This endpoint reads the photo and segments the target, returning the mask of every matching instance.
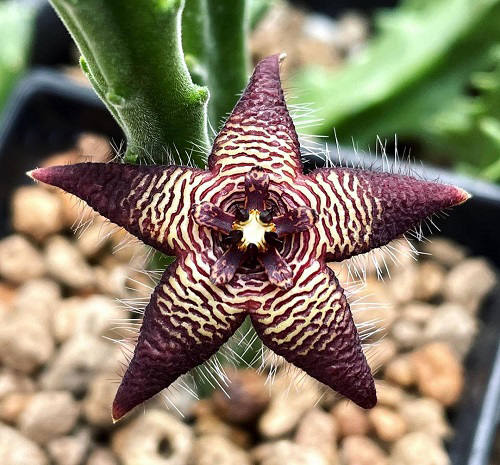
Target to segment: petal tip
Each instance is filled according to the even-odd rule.
[[[47,174],[47,168],[38,168],[25,172],[27,176],[36,181],[42,182],[46,182]]]
[[[455,205],[460,205],[462,204],[471,198],[472,198],[472,194],[471,194],[463,189],[457,187],[456,189],[457,191],[457,204]]]
[[[378,401],[377,396],[375,391],[372,392],[374,393],[370,393],[364,398],[358,402],[357,403],[359,406],[366,410],[374,408],[377,404]]]
[[[40,182],[51,185],[56,185],[61,179],[67,171],[67,167],[71,167],[73,165],[61,165],[57,166],[51,166],[39,168],[29,171],[26,174],[34,180]]]
[[[278,57],[278,61],[280,64],[286,59],[287,55],[285,52],[282,52]]]
[[[116,403],[116,398],[112,406],[112,420],[113,424],[115,424],[123,418],[123,417],[127,412]]]

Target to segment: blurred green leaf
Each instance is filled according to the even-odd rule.
[[[35,8],[26,4],[20,5],[13,2],[0,2],[0,110],[2,109],[7,98],[10,92],[25,68],[32,36]]]
[[[249,26],[252,31],[265,16],[269,9],[278,3],[279,0],[249,0],[248,4]]]
[[[291,87],[308,90],[297,99],[297,103],[314,102],[321,105],[316,116],[323,119],[319,126],[311,127],[310,132],[332,136],[334,127],[341,143],[351,144],[352,138],[362,150],[374,146],[376,136],[392,139],[396,133],[400,139],[419,142],[425,152],[447,157],[466,166],[475,167],[477,172],[486,176],[488,167],[497,162],[499,156],[499,92],[500,0],[405,0],[399,8],[381,13],[377,17],[377,35],[345,68],[336,72],[319,69],[305,69],[291,81]]]

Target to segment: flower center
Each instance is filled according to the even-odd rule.
[[[208,202],[192,206],[192,212],[193,216],[198,225],[209,228],[224,234],[224,242],[229,245],[222,256],[217,259],[211,268],[211,280],[218,285],[228,284],[233,278],[238,268],[246,263],[252,268],[260,262],[264,269],[271,283],[283,289],[290,289],[293,284],[292,268],[280,255],[279,249],[283,244],[281,238],[291,234],[299,234],[313,227],[318,218],[317,212],[306,206],[291,208],[276,216],[267,201],[269,185],[269,175],[261,168],[253,167],[245,177],[245,202],[243,206],[237,206],[233,214],[223,210],[218,206]]]
[[[277,231],[274,223],[261,221],[265,219],[259,210],[253,209],[248,212],[248,219],[245,221],[234,221],[232,225],[232,229],[241,231],[243,234],[241,240],[237,243],[239,250],[243,251],[247,251],[249,245],[253,244],[262,252],[268,249],[269,245],[266,240],[266,233],[273,233]]]

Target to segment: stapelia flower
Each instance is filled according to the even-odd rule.
[[[112,413],[115,420],[168,386],[180,376],[210,358],[249,315],[255,329],[266,346],[316,379],[365,408],[371,408],[377,403],[374,381],[363,352],[344,291],[327,263],[340,261],[386,244],[434,213],[465,201],[469,195],[459,188],[415,179],[407,176],[345,168],[318,169],[308,174],[303,174],[298,137],[286,106],[279,78],[279,56],[274,55],[258,63],[248,86],[213,144],[206,170],[180,166],[141,166],[116,163],[90,163],[42,168],[30,173],[34,179],[59,187],[81,198],[101,214],[161,252],[177,257],[164,273],[147,306],[134,354],[115,397]]]

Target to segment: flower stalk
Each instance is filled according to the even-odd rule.
[[[127,141],[126,161],[131,162],[147,161],[161,164],[166,150],[175,155],[179,153],[179,162],[186,162],[190,156],[195,164],[202,164],[204,158],[196,152],[190,153],[195,146],[207,146],[206,106],[209,95],[208,89],[194,84],[184,60],[181,41],[181,18],[183,7],[183,0],[139,0],[129,1],[107,0],[50,0],[70,32],[82,53],[81,63],[83,70],[100,96],[124,131]]]

